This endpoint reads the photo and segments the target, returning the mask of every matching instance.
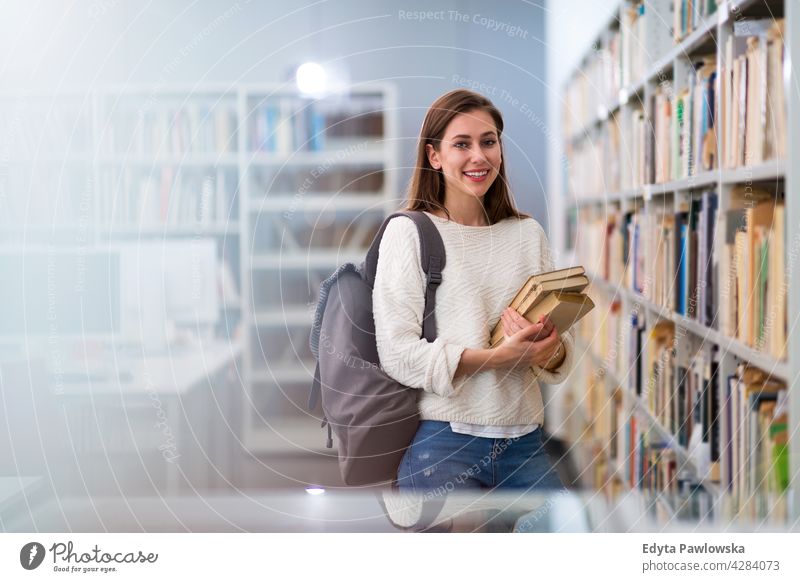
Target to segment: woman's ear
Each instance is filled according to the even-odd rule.
[[[441,169],[441,163],[439,159],[439,154],[435,149],[432,144],[426,144],[426,151],[429,162],[432,167],[437,170]]]

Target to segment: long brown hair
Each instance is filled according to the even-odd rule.
[[[494,224],[509,217],[530,218],[530,216],[520,212],[515,208],[508,188],[505,167],[505,158],[502,147],[502,131],[504,126],[501,114],[489,99],[477,93],[463,89],[457,89],[441,96],[428,108],[419,136],[416,165],[408,188],[405,210],[425,210],[434,214],[442,208],[449,217],[449,213],[444,205],[445,195],[445,179],[443,171],[435,169],[430,165],[426,149],[427,144],[431,144],[439,152],[446,128],[454,117],[460,114],[481,110],[490,114],[494,121],[501,150],[501,162],[497,176],[483,198],[484,209],[489,225]]]

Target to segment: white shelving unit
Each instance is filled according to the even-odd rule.
[[[394,85],[386,83],[352,85],[347,92],[315,99],[302,96],[288,84],[234,84],[110,86],[48,94],[0,93],[0,245],[38,242],[72,245],[104,245],[121,240],[213,237],[236,277],[239,297],[222,301],[241,325],[227,331],[232,335],[241,333],[244,348],[240,378],[245,391],[243,418],[244,443],[255,453],[295,454],[304,450],[329,453],[320,424],[306,409],[314,367],[308,343],[320,283],[344,261],[362,262],[370,242],[386,215],[401,205],[394,172],[400,166],[397,145],[397,97]]]
[[[784,80],[788,117],[786,157],[732,169],[722,167],[697,173],[691,177],[662,183],[647,183],[631,187],[623,179],[615,189],[601,183],[597,191],[571,191],[565,182],[566,205],[573,217],[587,213],[601,216],[612,210],[624,213],[639,207],[646,213],[655,208],[675,210],[695,192],[714,189],[718,195],[720,213],[731,206],[731,191],[735,185],[764,183],[785,192],[786,217],[787,283],[790,290],[800,286],[800,272],[791,253],[792,243],[800,234],[800,206],[793,191],[800,177],[800,93],[791,63],[800,62],[800,8],[796,2],[787,1],[743,0],[739,2],[720,2],[716,11],[680,42],[674,42],[669,28],[673,21],[671,9],[674,0],[645,0],[643,7],[646,19],[645,44],[634,50],[644,51],[648,58],[643,76],[632,80],[612,96],[601,96],[599,87],[590,87],[597,102],[586,118],[565,129],[564,147],[568,151],[582,146],[602,149],[601,134],[604,124],[614,117],[624,123],[633,109],[642,109],[650,131],[652,127],[651,96],[666,79],[675,80],[679,86],[689,69],[692,57],[709,52],[716,53],[717,74],[726,58],[725,46],[736,22],[776,16],[785,18],[785,61]],[[788,346],[786,360],[777,359],[721,332],[654,303],[624,286],[623,281],[609,281],[593,276],[593,289],[621,301],[621,319],[635,308],[646,315],[648,328],[655,321],[667,320],[674,323],[677,342],[687,342],[703,349],[717,346],[720,358],[719,373],[724,382],[739,362],[749,362],[787,383],[789,399],[789,472],[788,513],[790,522],[800,517],[800,404],[795,385],[800,373],[800,351],[796,323],[800,313],[800,295],[788,292]],[[676,437],[650,413],[645,403],[628,390],[627,373],[616,369],[606,354],[596,352],[592,340],[579,342],[580,353],[592,361],[610,392],[621,386],[630,411],[676,451],[680,469],[690,472],[713,496],[715,504],[724,502],[725,494],[709,474],[700,473],[687,449],[678,445]],[[613,31],[619,29],[622,11],[633,2],[622,1],[570,79],[576,78],[597,56],[597,50],[608,45]],[[608,476],[629,473],[610,458]],[[622,144],[617,152],[620,160],[627,145]],[[582,437],[575,435],[575,446],[581,447]],[[561,250],[566,257],[575,251],[566,248]],[[581,228],[578,217],[577,237]],[[719,96],[719,73],[716,90]]]
[[[249,391],[245,413],[245,444],[256,454],[297,454],[306,451],[330,455],[336,452],[325,448],[325,436],[318,419],[309,415],[306,406],[315,366],[308,342],[320,283],[344,262],[360,263],[385,216],[399,205],[394,173],[399,164],[396,140],[397,130],[397,100],[394,87],[386,83],[353,86],[347,96],[309,100],[280,85],[245,86],[239,96],[239,112],[242,122],[239,137],[239,154],[242,173],[240,215],[243,236],[241,248],[242,294],[245,307],[245,330],[244,383]],[[278,110],[272,152],[254,148],[254,133],[265,133],[259,117],[270,114],[270,106]],[[304,151],[316,135],[307,127],[314,124],[314,115],[326,115],[326,124],[334,124],[323,144],[315,144],[313,151]],[[289,135],[299,122],[304,129],[303,137],[289,145]]]
[[[3,129],[2,147],[6,160],[0,178],[0,244],[14,246],[33,244],[98,247],[119,242],[214,238],[219,257],[224,260],[235,279],[239,274],[239,159],[236,154],[238,123],[238,87],[220,85],[192,86],[125,86],[68,89],[57,93],[0,93],[0,125]],[[240,319],[241,300],[228,296],[222,298],[223,318]]]

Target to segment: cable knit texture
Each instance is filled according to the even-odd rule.
[[[562,383],[572,366],[574,347],[572,330],[561,335],[567,353],[562,364],[554,373],[536,366],[484,370],[452,380],[465,348],[488,348],[491,330],[528,276],[554,268],[545,231],[536,220],[510,218],[493,225],[481,227],[463,225],[426,212],[441,233],[446,252],[446,264],[436,298],[437,339],[433,343],[421,338],[424,309],[424,273],[420,261],[420,239],[414,223],[407,217],[394,217],[385,229],[380,246],[373,296],[377,347],[382,368],[390,377],[407,386],[421,389],[420,410],[422,419],[436,420],[496,426],[519,425],[543,422],[543,406],[538,380],[553,384]]]

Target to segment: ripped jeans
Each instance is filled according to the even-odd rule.
[[[437,491],[443,493],[463,489],[494,489],[565,490],[542,445],[541,427],[519,438],[488,438],[456,433],[451,430],[449,422],[428,420],[423,420],[402,459],[397,473],[397,485],[400,490],[423,492]]]

